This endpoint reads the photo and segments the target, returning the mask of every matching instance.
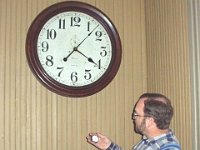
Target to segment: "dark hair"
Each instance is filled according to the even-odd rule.
[[[147,98],[144,101],[144,113],[146,116],[154,118],[154,120],[156,124],[159,129],[165,129],[169,128],[170,122],[172,118],[173,114],[173,108],[171,104],[171,101],[165,96],[161,94],[155,93],[145,93],[139,97],[141,98],[139,99],[143,98]]]

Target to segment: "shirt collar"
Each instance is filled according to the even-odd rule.
[[[172,136],[173,134],[172,130],[170,128],[169,131],[167,133],[159,135],[155,137],[151,138],[148,139],[144,134],[142,138],[142,139],[148,143],[153,142],[153,143],[158,139],[160,139],[167,136]]]

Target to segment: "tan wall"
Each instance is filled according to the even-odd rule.
[[[67,149],[76,150],[94,149],[86,143],[85,137],[89,131],[99,131],[105,133],[127,149],[131,148],[133,141],[131,114],[133,103],[142,92],[146,90],[145,46],[144,23],[144,6],[143,1],[139,0],[120,1],[108,0],[96,0],[84,1],[94,5],[103,10],[113,21],[116,25],[121,37],[123,46],[123,57],[120,69],[114,81],[102,91],[95,95],[85,98],[68,98],[59,96],[45,89],[36,79],[31,73],[26,61],[25,52],[25,42],[27,31],[32,21],[42,9],[56,2],[56,0],[52,1],[48,0],[44,1],[38,0],[32,0],[28,1],[24,0],[2,0],[0,7],[1,22],[0,27],[0,33],[1,56],[0,54],[1,74],[0,78],[1,86],[0,93],[1,97],[0,104],[0,149],[3,150],[63,150]]]
[[[141,93],[150,90],[158,90],[168,94],[174,100],[173,103],[176,104],[176,117],[172,126],[181,140],[184,149],[190,149],[191,144],[190,137],[190,132],[191,126],[187,121],[190,116],[190,103],[189,99],[188,88],[187,62],[187,45],[184,45],[186,39],[185,28],[185,1],[172,0],[166,9],[178,9],[175,17],[163,18],[165,23],[167,19],[173,21],[164,36],[167,40],[163,43],[161,28],[165,24],[160,24],[158,19],[159,33],[151,36],[156,40],[150,38],[151,28],[146,27],[148,31],[146,36],[145,25],[145,10],[147,17],[147,21],[153,28],[154,24],[150,21],[151,17],[148,11],[152,12],[151,7],[154,7],[153,1],[147,0],[145,5],[145,0],[81,0],[96,6],[105,12],[115,24],[121,37],[123,49],[123,55],[121,67],[115,79],[102,91],[92,96],[84,98],[69,98],[60,96],[53,93],[44,88],[36,79],[32,74],[27,64],[25,54],[25,42],[27,31],[32,21],[41,10],[58,1],[54,0],[1,0],[0,5],[0,91],[0,150],[84,150],[95,149],[86,143],[85,137],[89,131],[96,131],[103,132],[127,150],[131,149],[132,145],[137,142],[138,136],[134,134],[131,119],[131,115],[133,104]],[[168,77],[163,78],[154,71],[149,71],[151,64],[155,66],[152,60],[151,50],[159,51],[161,48],[165,51],[156,55],[158,60],[157,67],[151,69],[158,69],[170,76],[173,80]],[[157,13],[163,9],[167,1],[161,1],[159,9]],[[160,42],[156,48],[150,44],[156,42]],[[170,64],[174,67],[168,66],[168,57],[170,57]],[[164,68],[160,66],[160,62],[167,66]],[[146,38],[148,49],[146,54]],[[160,59],[165,53],[167,57]],[[176,23],[176,19],[183,22]],[[171,41],[173,37],[176,42]],[[180,8],[180,2],[182,7]]]
[[[146,20],[147,54],[147,63],[148,91],[156,91],[164,93],[170,97],[174,106],[175,112],[175,116],[172,123],[172,127],[174,131],[179,139],[184,150],[192,149],[191,144],[192,137],[191,134],[191,102],[190,85],[189,66],[188,35],[187,4],[187,0],[146,0],[145,11]]]

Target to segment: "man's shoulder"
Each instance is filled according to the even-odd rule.
[[[169,132],[169,133],[164,136],[160,138],[159,138],[157,142],[161,144],[159,144],[160,146],[160,150],[181,150],[181,147],[178,140],[175,135],[174,135],[172,131]]]
[[[175,142],[168,142],[170,143],[165,143],[165,144],[161,146],[160,150],[181,150],[181,148],[179,144]]]

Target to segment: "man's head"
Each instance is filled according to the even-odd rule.
[[[133,114],[132,117],[134,121],[134,126],[135,132],[140,134],[144,134],[147,132],[151,132],[152,128],[154,130],[164,130],[169,128],[170,122],[172,118],[173,114],[173,108],[172,108],[170,100],[165,96],[161,94],[155,93],[143,93],[145,94],[141,95],[139,99],[134,108]]]

